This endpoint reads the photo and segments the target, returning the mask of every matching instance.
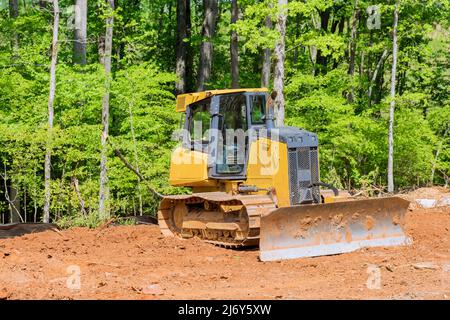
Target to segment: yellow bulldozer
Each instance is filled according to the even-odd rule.
[[[171,155],[170,185],[192,187],[192,194],[165,196],[161,200],[158,211],[158,222],[163,235],[185,238],[197,237],[212,244],[233,248],[260,245],[260,261],[267,261],[336,254],[353,251],[363,247],[405,245],[411,241],[403,231],[404,218],[409,202],[399,197],[391,197],[368,199],[354,199],[348,193],[342,194],[335,188],[320,181],[317,134],[295,127],[276,127],[272,103],[277,93],[270,94],[266,88],[252,89],[215,90],[178,95],[175,111],[182,113],[181,129],[179,134],[180,144]]]

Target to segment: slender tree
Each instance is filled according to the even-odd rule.
[[[317,49],[316,54],[315,63],[316,61],[315,70],[315,75],[324,74],[326,74],[327,70],[328,60],[328,56],[324,55],[322,51],[323,50]],[[320,20],[319,24],[318,22],[318,26],[320,29],[322,34],[325,34],[328,30],[329,23],[331,15],[332,7],[328,7],[322,11],[319,12]]]
[[[20,198],[19,191],[17,187],[11,179],[10,182],[11,186],[10,184],[9,192],[4,194],[8,197],[6,201],[9,201],[10,213],[10,222],[12,223],[16,223],[21,222],[21,213],[20,215],[21,207],[21,203]]]
[[[19,191],[13,180],[11,178],[9,190],[4,190],[10,194],[7,195],[11,202],[9,208],[10,206],[10,221],[13,223],[20,222],[20,212],[21,208],[20,201]],[[19,44],[19,40],[18,33],[14,27],[12,31],[11,46],[11,54],[12,60],[16,60],[18,58]],[[14,20],[19,16],[19,4],[18,0],[9,0],[9,14],[11,19]]]
[[[176,89],[177,94],[185,93],[187,89],[187,85],[188,77],[191,73],[190,66],[188,59],[189,43],[188,41],[191,35],[190,8],[190,0],[177,0],[177,23],[176,62],[176,72],[177,76]]]
[[[231,34],[230,45],[231,67],[231,84],[232,88],[239,88],[239,67],[238,36],[236,31],[232,30]],[[231,25],[235,24],[239,18],[239,9],[237,0],[231,0]]]
[[[386,58],[388,53],[386,49],[385,49],[382,54],[372,75],[372,79],[370,79],[368,91],[368,104],[370,108],[372,101],[372,97],[373,87],[378,76],[379,71],[384,62],[384,61]]]
[[[59,26],[60,12],[58,0],[53,0],[54,21],[53,22],[53,34],[51,58],[50,77],[50,86],[48,104],[48,134],[44,168],[45,181],[44,182],[45,195],[44,204],[44,214],[43,221],[48,224],[50,220],[50,211],[51,189],[50,183],[51,177],[51,145],[54,114],[54,103],[56,87],[56,70],[58,54],[58,40]]]
[[[449,123],[446,127],[446,128],[436,151],[432,167],[429,185],[433,185],[435,172],[437,164],[439,157],[439,155],[443,148],[446,137],[450,129],[450,125]]]
[[[19,13],[19,1],[17,0],[9,0],[9,10],[10,18],[14,20],[18,17]],[[11,46],[12,44],[12,50],[13,52],[12,57],[15,58],[17,57],[19,46],[19,39],[17,31],[13,27]]]
[[[393,58],[391,76],[391,80],[390,99],[391,97],[389,112],[389,120],[388,149],[388,192],[393,194],[394,190],[393,162],[394,160],[394,120],[395,101],[396,89],[396,81],[397,59],[398,50],[397,37],[398,14],[399,4],[399,0],[397,0],[395,6],[394,11],[393,34]]]
[[[268,88],[270,84],[271,56],[272,53],[270,48],[266,48],[264,49],[263,50],[262,65],[261,80],[261,87],[263,87]],[[270,16],[267,16],[265,20],[265,27],[268,29],[272,29],[273,25]]]
[[[80,191],[79,187],[79,183],[77,178],[74,176],[72,177],[72,182],[75,192],[76,192],[80,207],[80,209],[83,215],[86,216],[87,214],[85,207],[85,204]]]
[[[74,46],[73,59],[74,63],[82,65],[86,65],[86,53],[87,31],[87,0],[75,0],[75,18],[74,41]]]
[[[352,22],[351,33],[350,48],[349,53],[349,57],[348,62],[349,60],[348,74],[349,74],[351,78],[353,78],[355,71],[356,46],[357,38],[357,29],[359,21],[360,14],[360,10],[358,7],[358,0],[355,0],[354,5],[354,10]],[[354,89],[353,86],[347,96],[347,99],[349,103],[353,102],[354,98]]]
[[[105,81],[104,94],[102,102],[102,120],[101,149],[100,178],[99,207],[99,214],[102,219],[106,219],[110,216],[109,205],[109,194],[107,168],[107,141],[109,133],[109,104],[111,80],[111,65],[112,47],[113,33],[114,17],[113,13],[115,8],[114,0],[108,0],[109,12],[106,21],[105,45],[103,63],[104,63]]]
[[[276,25],[276,29],[279,34],[279,38],[276,44],[275,49],[275,57],[276,61],[274,75],[274,90],[278,92],[274,103],[274,108],[276,119],[276,124],[279,128],[284,125],[285,106],[284,89],[285,67],[284,65],[285,61],[285,39],[286,31],[287,9],[288,0],[278,0],[278,8],[279,12],[277,21]]]
[[[200,59],[198,75],[198,91],[203,91],[205,88],[205,86],[210,79],[211,75],[213,52],[213,48],[212,39],[215,33],[216,25],[218,14],[218,0],[203,0],[204,10],[204,18],[203,22],[201,36],[202,34],[202,41],[200,49]]]

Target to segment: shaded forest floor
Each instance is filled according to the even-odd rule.
[[[257,250],[231,250],[212,246],[195,239],[185,240],[162,237],[157,226],[121,226],[95,229],[75,228],[62,231],[46,231],[8,239],[0,239],[0,299],[212,299],[382,299],[450,299],[450,206],[428,209],[411,206],[406,222],[406,231],[415,241],[410,247],[370,248],[347,254],[276,262],[259,262]],[[371,282],[371,269],[381,276],[378,289],[376,282]],[[417,191],[407,196],[412,199],[422,196]],[[79,288],[76,276],[78,268],[80,272]],[[368,289],[367,282],[375,284],[375,288]],[[443,193],[432,191],[434,197]]]

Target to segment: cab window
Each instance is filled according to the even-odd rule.
[[[238,129],[247,130],[246,104],[246,97],[242,94],[234,95],[222,96],[220,100],[220,113],[223,119],[222,124],[222,131],[229,129],[237,130]]]
[[[251,96],[251,123],[254,125],[261,125],[265,123],[265,96],[263,95],[253,95],[255,96]]]
[[[191,111],[189,119],[189,130],[191,142],[208,143],[209,139],[208,135],[208,131],[210,128],[211,116],[209,110],[209,103],[207,104],[200,104],[191,106]]]

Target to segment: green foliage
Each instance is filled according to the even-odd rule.
[[[239,37],[239,70],[241,87],[259,87],[263,48],[273,49],[280,36],[277,30],[266,26],[267,18],[275,25],[282,10],[288,9],[285,71],[286,123],[318,133],[320,143],[321,179],[340,188],[383,188],[386,183],[388,112],[392,50],[393,1],[358,1],[357,8],[354,1],[290,0],[287,8],[279,8],[275,0],[238,0],[241,12],[239,21],[231,26],[230,1],[219,1],[220,14],[214,39],[212,76],[209,82],[211,88],[230,88],[230,33],[235,30]],[[189,191],[167,185],[170,154],[175,144],[170,138],[180,119],[174,111],[175,103],[174,88],[176,64],[176,6],[174,1],[166,0],[125,1],[119,1],[114,12],[113,67],[110,102],[110,129],[108,157],[108,172],[112,213],[116,218],[138,214],[154,214],[158,201],[149,193],[146,184],[166,195]],[[395,119],[394,171],[396,188],[402,188],[430,184],[448,184],[450,172],[449,34],[449,2],[438,0],[401,0],[399,16],[399,56]],[[27,209],[28,222],[35,213],[40,220],[43,204],[43,168],[47,135],[47,113],[52,15],[50,3],[43,10],[36,2],[20,2],[20,16],[16,19],[10,18],[7,4],[0,8],[0,215],[8,212],[4,183],[18,190],[23,210]],[[54,129],[51,136],[52,158],[52,219],[62,226],[97,226],[100,222],[97,213],[99,185],[101,110],[104,87],[104,69],[99,62],[108,6],[102,1],[89,1],[88,20],[87,67],[73,66],[72,1],[60,0],[61,16]],[[196,83],[203,16],[203,1],[191,1],[191,37],[183,40],[190,46],[188,54],[192,61],[188,82],[190,88]],[[376,3],[379,7],[381,28],[369,30],[366,23],[368,16],[366,9]],[[113,149],[120,149],[130,163],[149,179],[144,184],[113,154]],[[352,39],[351,30],[355,15],[360,17],[356,24],[354,74],[349,73]],[[18,36],[18,48],[13,47],[14,35]],[[81,199],[88,215],[81,214]],[[74,179],[78,180],[79,190],[75,190]],[[380,60],[385,50],[387,54],[385,60]],[[369,102],[369,87],[373,91]]]
[[[97,213],[92,213],[88,215],[79,215],[79,214],[71,216],[64,216],[57,220],[57,224],[59,228],[65,229],[75,227],[79,227],[96,228],[100,226],[104,221],[101,219]]]
[[[275,43],[279,36],[276,30],[266,27],[265,21],[267,16],[272,22],[276,20],[277,16],[277,9],[273,2],[269,0],[260,2],[247,6],[244,12],[244,19],[238,21],[235,28],[243,41],[243,48],[248,50],[253,53],[258,52],[258,49],[267,48],[273,49]],[[272,7],[270,7],[268,3],[272,3]]]
[[[423,117],[420,110],[400,107],[397,111],[396,116],[396,134],[394,144],[394,158],[396,162],[395,176],[397,184],[402,186],[417,185],[425,184],[429,181],[431,169],[433,161],[433,152],[437,143],[436,138],[429,126],[427,122]]]

